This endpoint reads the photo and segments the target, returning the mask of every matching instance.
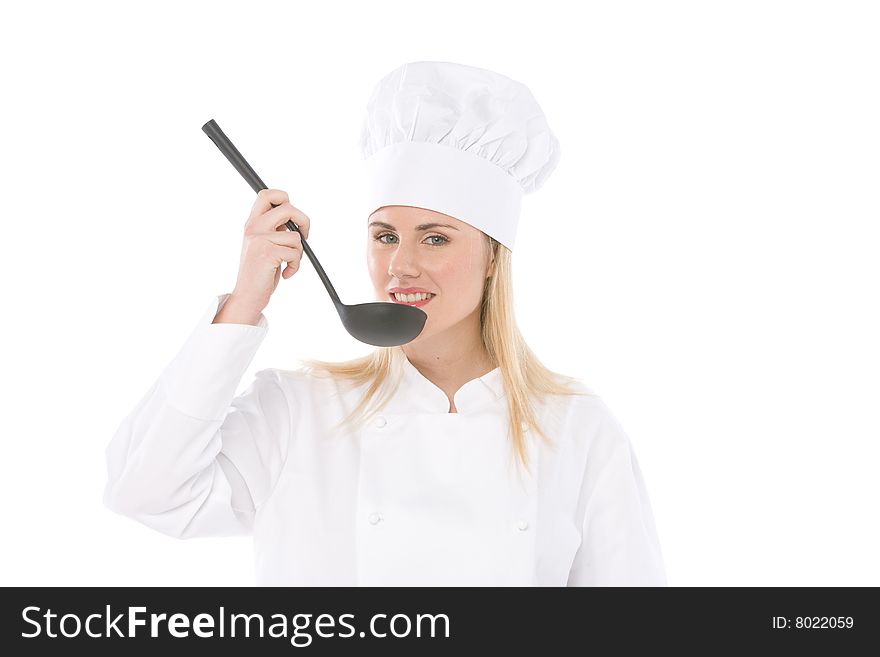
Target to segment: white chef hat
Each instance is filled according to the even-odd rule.
[[[559,142],[550,129],[541,108],[525,85],[490,70],[449,62],[421,61],[401,65],[378,82],[368,103],[361,135],[361,146],[367,173],[368,215],[384,205],[405,205],[425,208],[448,215],[472,225],[508,247],[513,248],[523,195],[539,190],[556,166],[560,156]]]

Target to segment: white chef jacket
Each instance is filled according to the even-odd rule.
[[[263,369],[241,395],[234,396],[241,379],[266,335],[269,323],[262,314],[258,325],[212,323],[229,294],[216,296],[178,354],[121,424],[105,450],[109,477],[103,497],[106,506],[162,533],[179,538],[253,535],[257,586],[666,586],[665,568],[646,487],[630,441],[600,397],[555,396],[538,407],[541,426],[554,439],[555,449],[528,433],[531,475],[516,465],[508,434],[508,412],[499,368],[466,383],[453,395],[457,413],[450,413],[447,395],[405,360],[400,388],[367,427],[344,431],[330,430],[354,408],[366,386],[353,387],[300,370]]]

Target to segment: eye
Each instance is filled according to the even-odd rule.
[[[378,241],[381,243],[385,244],[389,244],[389,242],[385,242],[382,238],[387,236],[391,236],[394,237],[394,235],[390,233],[383,233],[374,237],[374,240]]]

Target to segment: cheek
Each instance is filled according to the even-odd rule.
[[[450,302],[450,297],[463,304],[470,304],[474,295],[479,295],[482,290],[479,284],[479,260],[464,258],[448,262],[438,263],[431,269],[430,278],[441,290],[447,292],[446,301]]]
[[[376,285],[380,287],[384,287],[387,277],[387,269],[388,265],[382,254],[373,249],[368,248],[366,257],[368,270],[372,281]]]
[[[486,268],[486,259],[484,253],[475,246],[462,261],[458,269],[463,280],[462,285],[468,289],[472,288],[479,293],[482,289],[482,276],[485,272]]]

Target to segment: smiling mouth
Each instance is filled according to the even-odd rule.
[[[413,301],[404,301],[398,300],[394,293],[389,293],[389,297],[392,302],[403,305],[407,305],[417,307],[423,306],[431,301],[436,295],[429,293],[427,298]]]

